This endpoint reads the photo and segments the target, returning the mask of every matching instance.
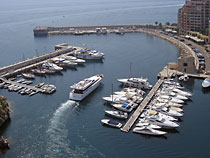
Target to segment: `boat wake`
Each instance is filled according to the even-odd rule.
[[[68,131],[66,127],[65,128],[67,119],[69,116],[75,109],[78,105],[78,103],[74,101],[70,100],[69,100],[64,103],[62,103],[58,109],[55,112],[50,120],[50,122],[48,130],[46,132],[48,137],[47,148],[47,152],[45,157],[51,157],[49,158],[58,157],[66,157],[64,156],[70,157],[74,157],[76,152],[71,150],[69,145],[70,143],[68,139],[67,140]]]

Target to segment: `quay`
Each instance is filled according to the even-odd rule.
[[[142,102],[135,111],[124,126],[125,127],[121,128],[121,131],[125,132],[129,132],[130,129],[138,118],[139,116],[147,105],[151,99],[152,99],[156,92],[159,88],[162,83],[163,83],[163,79],[159,79],[151,90]]]

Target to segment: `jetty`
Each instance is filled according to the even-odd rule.
[[[163,83],[163,79],[161,79],[163,78],[159,79],[148,94],[142,102],[134,112],[127,122],[121,129],[121,131],[125,132],[129,132],[130,129],[138,118],[139,116],[150,101],[152,99],[156,92],[159,88],[162,83]]]
[[[30,86],[25,84],[20,83],[5,79],[6,78],[0,78],[0,80],[8,84],[21,87],[25,88],[30,89],[36,92],[40,92],[44,93],[46,92],[42,89],[34,86]]]

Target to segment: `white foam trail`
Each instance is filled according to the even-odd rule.
[[[62,103],[58,109],[55,112],[50,120],[49,129],[48,127],[47,133],[46,131],[49,141],[48,139],[47,146],[47,152],[45,157],[53,158],[56,157],[61,157],[65,156],[63,154],[67,155],[70,157],[74,157],[74,152],[72,152],[69,145],[70,143],[68,139],[67,138],[68,131],[65,127],[67,118],[70,114],[70,113],[74,111],[78,104],[74,101],[69,100],[64,103]]]

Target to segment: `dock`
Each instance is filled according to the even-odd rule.
[[[156,92],[159,88],[162,83],[163,83],[163,79],[161,79],[163,78],[159,79],[148,94],[142,102],[135,111],[124,126],[125,127],[121,128],[121,131],[125,132],[129,132],[130,129],[138,118],[139,116],[147,105],[151,99],[152,99]]]
[[[40,88],[34,87],[36,86],[31,86],[24,84],[12,81],[2,78],[0,78],[0,80],[4,81],[3,82],[17,86],[19,86],[25,88],[30,89],[36,92],[40,92],[44,93],[44,90]]]

